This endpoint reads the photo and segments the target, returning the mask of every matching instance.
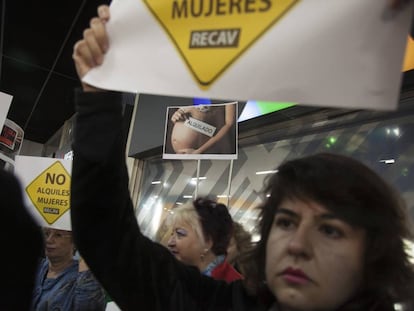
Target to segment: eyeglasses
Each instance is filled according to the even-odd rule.
[[[45,239],[51,239],[53,238],[59,240],[64,238],[68,238],[72,237],[72,234],[69,232],[61,231],[50,229],[43,229],[43,234]]]

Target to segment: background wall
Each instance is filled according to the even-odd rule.
[[[414,221],[414,108],[414,103],[412,100],[407,109],[400,114],[393,115],[389,112],[381,118],[377,117],[367,122],[356,122],[364,112],[356,112],[350,115],[346,115],[333,123],[325,120],[326,127],[317,131],[311,131],[320,121],[311,123],[295,121],[297,129],[287,128],[266,133],[263,137],[267,142],[244,145],[240,140],[239,158],[234,161],[229,201],[227,197],[230,161],[219,161],[201,160],[198,195],[211,197],[229,205],[230,211],[234,219],[240,222],[250,231],[254,231],[257,215],[255,208],[267,194],[261,193],[264,178],[268,176],[257,172],[272,170],[286,160],[323,151],[339,153],[351,156],[360,160],[372,168],[401,191],[410,209],[410,215]],[[158,156],[145,160],[137,207],[137,216],[143,230],[149,237],[155,237],[158,231],[158,239],[162,239],[166,228],[158,229],[174,207],[194,198],[197,172],[197,161],[163,160]],[[341,124],[345,118],[347,120],[346,125]],[[273,141],[268,141],[269,137],[273,137]],[[280,135],[288,138],[279,139]],[[260,140],[259,135],[255,140]]]

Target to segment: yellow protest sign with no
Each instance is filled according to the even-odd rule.
[[[205,87],[209,85],[262,35],[286,13],[299,0],[176,0],[172,1],[158,0],[144,0],[144,2],[166,31],[196,79],[200,85]]]
[[[60,161],[56,161],[50,166],[38,175],[25,189],[28,196],[39,213],[48,224],[52,224],[70,209],[70,175]]]

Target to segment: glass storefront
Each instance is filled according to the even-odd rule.
[[[366,111],[343,113],[333,120],[316,118],[310,123],[300,119],[294,120],[295,128],[279,128],[256,136],[257,143],[252,144],[247,135],[240,135],[238,159],[233,162],[222,160],[200,160],[199,182],[197,187],[197,161],[162,160],[161,156],[145,159],[136,211],[139,222],[145,234],[158,240],[164,241],[166,231],[162,227],[163,222],[174,207],[192,199],[196,196],[208,196],[228,205],[233,218],[254,233],[257,216],[255,208],[267,194],[261,192],[264,179],[276,169],[283,161],[319,152],[333,152],[348,155],[360,160],[375,170],[402,193],[410,210],[410,215],[414,221],[414,100],[409,100],[404,103],[404,109],[396,113],[375,113]],[[228,182],[231,169],[231,183]]]

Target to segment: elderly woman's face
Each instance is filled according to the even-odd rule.
[[[206,245],[198,236],[196,232],[192,227],[192,226],[185,222],[177,221],[173,226],[173,227],[170,239],[168,241],[168,247],[172,254],[179,260],[189,265],[200,266],[201,256],[204,252]]]
[[[43,232],[45,241],[45,254],[49,259],[66,258],[70,258],[73,256],[74,246],[72,238],[72,233],[69,231],[55,229],[49,228],[43,228]]]
[[[333,310],[349,300],[361,286],[363,275],[364,252],[366,243],[365,230],[352,227],[347,223],[339,219],[324,207],[314,202],[305,202],[297,200],[284,200],[276,213],[269,235],[266,246],[266,278],[268,286],[275,296],[282,308],[300,310]]]

